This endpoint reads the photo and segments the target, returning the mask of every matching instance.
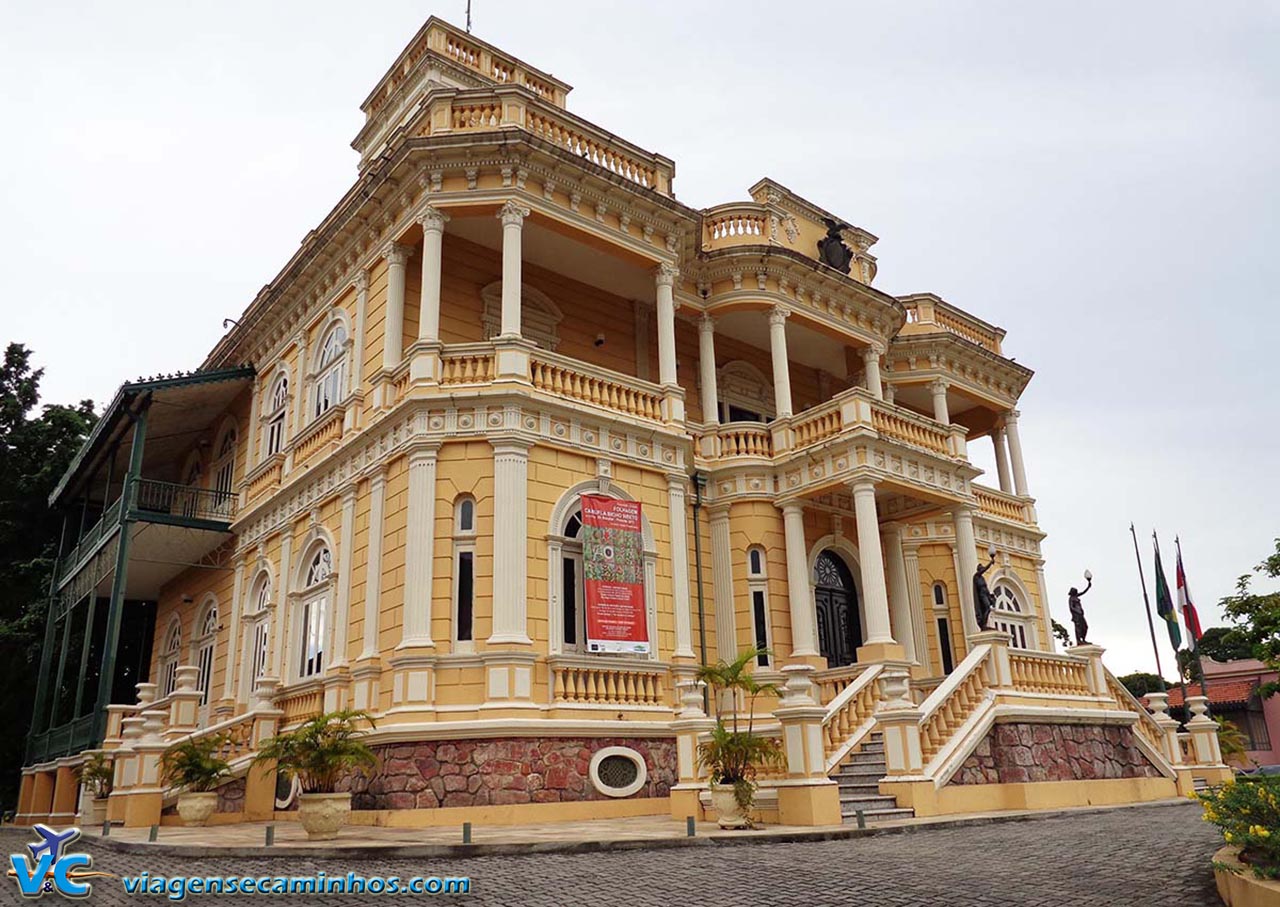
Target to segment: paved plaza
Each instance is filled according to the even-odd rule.
[[[1209,861],[1221,841],[1217,831],[1200,820],[1199,806],[1190,803],[1109,810],[976,826],[920,829],[901,834],[808,843],[768,843],[600,853],[490,856],[461,859],[254,858],[217,860],[119,853],[90,840],[96,869],[120,874],[183,875],[347,875],[471,877],[471,893],[467,896],[304,894],[266,899],[259,896],[188,897],[188,901],[239,904],[347,904],[436,902],[531,907],[538,905],[651,905],[655,907],[801,905],[996,907],[1000,905],[1094,905],[1110,907],[1204,907],[1218,904]],[[164,896],[127,895],[118,880],[98,879],[89,901],[94,904],[165,902]],[[26,829],[0,829],[5,854],[15,852],[30,835]],[[16,886],[6,881],[0,903],[19,903]]]

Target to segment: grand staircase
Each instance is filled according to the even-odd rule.
[[[874,731],[861,746],[843,760],[829,776],[838,783],[842,817],[844,824],[856,824],[859,810],[867,822],[912,818],[915,810],[899,807],[894,797],[879,794],[878,781],[887,774],[882,735]]]

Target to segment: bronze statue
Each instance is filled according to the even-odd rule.
[[[984,575],[995,562],[995,550],[994,546],[989,549],[989,561],[983,565],[979,565],[972,579],[973,587],[973,596],[977,622],[980,630],[985,631],[991,629],[988,625],[991,612],[995,605],[994,597],[987,584]]]
[[[851,269],[851,262],[854,254],[843,241],[841,231],[848,228],[848,224],[842,224],[829,218],[822,218],[827,228],[827,235],[817,243],[819,251],[819,258],[823,263],[848,275]]]
[[[1087,569],[1084,574],[1087,581],[1086,590],[1080,591],[1075,587],[1071,587],[1069,591],[1069,608],[1075,634],[1076,645],[1084,645],[1088,644],[1087,638],[1088,626],[1080,599],[1085,594],[1092,588],[1092,575]]]

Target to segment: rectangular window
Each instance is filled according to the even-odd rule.
[[[937,626],[939,645],[944,674],[948,675],[953,672],[954,667],[948,620],[944,618],[937,618]]]
[[[280,415],[272,419],[268,426],[267,445],[267,456],[277,453],[281,450],[283,441],[284,417],[283,412]]]
[[[321,597],[304,603],[302,633],[303,642],[299,673],[300,677],[305,678],[319,675],[323,668],[326,598]]]
[[[768,648],[766,599],[764,589],[752,589],[752,598],[755,638],[755,648],[763,650]],[[770,665],[768,653],[758,656],[758,665],[764,667]]]
[[[260,620],[255,626],[252,653],[252,668],[251,679],[255,681],[265,675],[267,668],[268,638],[268,625],[266,620]]]
[[[562,613],[563,633],[563,641],[566,646],[575,646],[577,642],[577,563],[575,557],[565,556],[562,559],[562,591],[563,609]]]
[[[470,551],[460,551],[457,557],[457,641],[471,641],[473,636],[474,563],[473,563],[474,553]]]

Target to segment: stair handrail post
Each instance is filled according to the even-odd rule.
[[[1160,729],[1164,756],[1174,768],[1183,764],[1182,750],[1178,737],[1179,723],[1167,713],[1168,693],[1163,691],[1146,693],[1146,698],[1151,713],[1151,717]]]
[[[818,701],[816,687],[813,681],[815,666],[804,664],[785,665],[781,670],[785,678],[780,703],[773,713],[781,725],[783,745],[787,768],[787,784],[777,786],[779,822],[785,825],[836,825],[842,822],[838,785],[827,776],[823,728],[828,709]]]
[[[921,744],[921,725],[924,715],[923,710],[912,701],[910,694],[910,672],[905,666],[893,665],[885,668],[881,675],[880,685],[885,698],[876,714],[876,720],[883,737],[887,774],[894,777],[922,775],[923,771],[923,760]]]

